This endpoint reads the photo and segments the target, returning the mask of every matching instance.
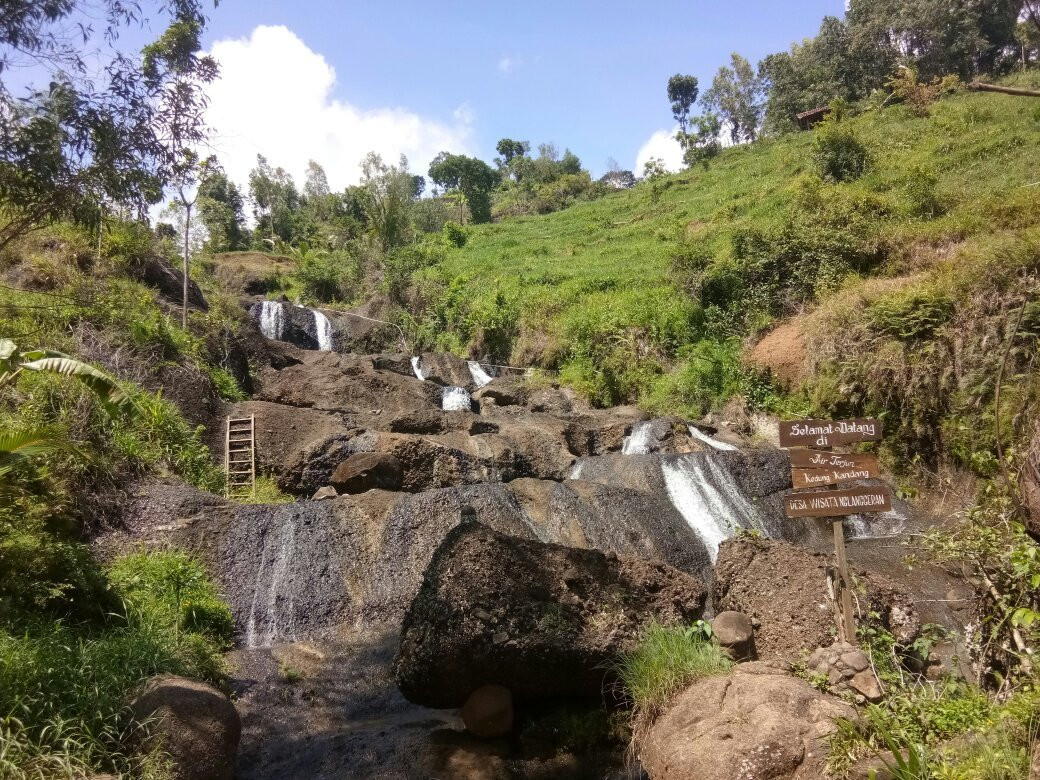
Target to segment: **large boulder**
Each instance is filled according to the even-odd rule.
[[[353,454],[337,467],[330,480],[332,486],[340,493],[355,494],[374,489],[396,490],[400,488],[403,480],[403,464],[396,457],[382,453],[363,452]]]
[[[184,278],[182,270],[163,257],[156,255],[150,255],[139,258],[131,264],[130,272],[133,277],[142,283],[155,289],[170,302],[182,304],[184,295]],[[188,292],[188,307],[204,311],[208,310],[208,305],[201,290],[189,276],[187,294]]]
[[[241,731],[240,718],[233,704],[222,692],[202,682],[172,675],[160,675],[149,680],[129,705],[137,720],[148,723],[150,743],[159,745],[171,760],[175,780],[232,780]]]
[[[610,661],[634,643],[646,621],[695,621],[702,613],[707,593],[699,579],[662,563],[551,544],[504,535],[476,522],[467,522],[449,532],[425,571],[423,582],[403,621],[400,651],[394,665],[399,688],[410,701],[432,707],[458,707],[474,690],[488,684],[506,685],[518,699],[563,696],[598,696],[601,691]]]
[[[755,643],[758,655],[762,659],[781,658],[790,661],[800,660],[805,653],[830,644],[836,632],[826,578],[828,558],[782,541],[740,537],[722,542],[715,565],[714,603],[717,610],[735,610],[749,615],[755,627]],[[864,613],[875,612],[900,644],[910,644],[920,631],[920,621],[910,596],[884,576],[857,570],[853,574],[865,587],[865,593],[859,596],[859,604]]]
[[[789,674],[782,665],[758,662],[737,666],[730,675],[701,679],[687,688],[655,722],[640,746],[640,759],[653,780],[816,780],[826,775],[827,737],[835,731],[835,717],[855,717],[852,706],[815,690],[810,684]]]

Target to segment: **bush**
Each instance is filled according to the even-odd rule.
[[[444,236],[448,243],[458,248],[462,247],[466,244],[467,238],[467,234],[464,227],[456,222],[450,220],[444,223],[442,231]]]
[[[938,176],[934,169],[929,166],[921,165],[916,165],[909,170],[905,185],[905,194],[908,212],[913,216],[928,219],[940,216],[944,210],[941,200],[937,193]]]
[[[309,300],[315,302],[329,302],[350,298],[348,288],[352,283],[356,283],[360,276],[360,268],[356,259],[347,252],[333,252],[311,251],[306,253],[296,272],[296,278],[300,285],[303,295]]]
[[[229,644],[232,628],[230,610],[220,599],[198,563],[180,552],[136,553],[117,560],[109,570],[110,584],[127,606],[125,617],[111,615],[107,625],[74,624],[29,618],[16,625],[0,625],[0,778],[79,777],[102,771],[150,779],[162,775],[163,762],[158,754],[144,757],[128,755],[127,745],[134,744],[141,725],[132,721],[124,705],[134,689],[152,675],[166,672],[201,678],[217,684],[223,680],[222,650]]]
[[[616,665],[615,670],[633,706],[635,717],[645,723],[653,720],[670,702],[677,693],[699,679],[729,673],[734,661],[724,651],[707,639],[697,627],[666,626],[651,622],[636,649],[623,655]]]
[[[818,125],[811,148],[811,163],[818,174],[822,179],[840,182],[852,181],[863,175],[869,163],[869,154],[866,147],[851,127],[844,123],[829,118]]]

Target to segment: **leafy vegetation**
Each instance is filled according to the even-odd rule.
[[[675,695],[696,680],[727,673],[734,664],[727,654],[705,636],[700,626],[667,626],[654,623],[648,625],[638,647],[619,658],[615,671],[632,705],[634,719],[647,725],[667,706]]]

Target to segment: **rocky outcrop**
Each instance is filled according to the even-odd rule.
[[[176,267],[166,258],[156,255],[150,255],[138,258],[128,269],[132,277],[144,284],[155,289],[169,302],[180,305],[183,300],[184,293],[183,282],[184,278],[182,270]],[[208,310],[208,304],[201,290],[195,282],[188,277],[188,304],[190,308],[204,311]]]
[[[741,611],[749,616],[756,628],[756,645],[759,656],[764,659],[782,658],[793,662],[816,648],[829,645],[836,631],[826,583],[827,557],[777,540],[734,538],[722,543],[715,567],[714,601],[716,609]],[[881,575],[860,571],[853,574],[865,585],[866,593],[860,596],[860,607],[864,613],[875,612],[900,644],[910,644],[920,631],[920,622],[909,595]]]
[[[373,489],[396,490],[401,487],[403,478],[403,463],[394,456],[381,453],[358,453],[351,456],[337,467],[330,480],[331,485],[338,493],[353,494],[361,493]]]
[[[807,661],[808,670],[826,680],[830,691],[836,694],[852,694],[861,704],[865,701],[876,702],[882,697],[882,691],[867,654],[856,646],[845,643],[837,642],[828,647],[819,648],[810,655]]]
[[[137,721],[148,723],[149,743],[159,745],[171,761],[175,780],[232,780],[241,730],[240,717],[228,697],[214,688],[198,681],[171,675],[160,675],[148,681],[129,705]]]
[[[488,684],[504,685],[518,698],[600,695],[609,663],[635,640],[643,624],[652,619],[667,623],[698,619],[707,596],[701,581],[661,563],[548,544],[500,534],[477,522],[462,524],[448,534],[424,573],[423,584],[405,616],[395,671],[402,693],[412,701],[434,707],[460,706],[475,689]]]
[[[855,716],[852,706],[817,691],[811,685],[788,674],[782,665],[756,662],[738,666],[730,675],[699,680],[681,693],[651,728],[639,748],[639,757],[652,780],[818,780],[826,775],[827,738],[835,729],[834,718]]]

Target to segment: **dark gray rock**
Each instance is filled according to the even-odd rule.
[[[392,455],[372,452],[373,453],[355,453],[337,467],[330,480],[331,485],[340,493],[354,494],[377,488],[388,490],[398,490],[402,485],[404,468],[402,462]]]

